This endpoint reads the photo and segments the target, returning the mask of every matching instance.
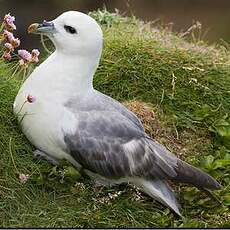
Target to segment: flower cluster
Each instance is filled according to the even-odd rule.
[[[29,63],[36,63],[40,60],[38,58],[40,54],[40,53],[38,49],[33,49],[31,53],[26,50],[18,50],[18,55],[20,59],[19,62],[20,66],[24,66],[27,67]]]
[[[20,43],[20,39],[14,37],[13,31],[16,30],[16,25],[14,24],[15,20],[15,17],[10,15],[11,14],[6,14],[5,16],[1,27],[3,31],[0,31],[1,32],[0,36],[1,40],[4,44],[4,52],[2,58],[6,61],[11,61],[12,57],[13,52],[14,54],[15,49],[19,47],[21,42]],[[30,63],[36,63],[39,61],[39,57],[40,53],[37,49],[33,49],[31,53],[26,50],[22,49],[21,49],[17,52],[19,60],[19,65],[23,67],[27,68]]]
[[[36,97],[32,96],[34,95],[29,94],[27,97],[27,102],[32,103],[34,103],[36,101]]]
[[[16,30],[16,27],[14,23],[15,19],[15,17],[10,15],[11,14],[6,14],[3,21],[2,26],[2,27],[4,30],[2,36],[4,42],[5,42],[4,46],[5,50],[3,55],[3,59],[7,61],[9,61],[12,59],[12,55],[11,55],[15,48],[19,47],[20,43],[20,40],[17,38],[15,38],[12,32],[14,30]]]
[[[11,31],[16,30],[16,25],[14,24],[15,18],[16,17],[9,15],[11,14],[6,14],[3,21],[4,25],[4,27],[5,27],[7,31]]]
[[[13,58],[12,57],[11,55],[15,48],[19,47],[20,45],[20,41],[19,39],[14,37],[13,33],[5,29],[3,33],[3,36],[5,44],[4,45],[5,51],[3,55],[4,60],[9,61]]]
[[[28,180],[30,177],[28,174],[24,174],[22,173],[20,174],[19,175],[19,180],[21,184],[25,184]]]

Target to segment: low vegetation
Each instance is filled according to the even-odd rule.
[[[223,185],[223,191],[215,192],[212,197],[194,188],[181,185],[174,186],[181,204],[184,218],[180,218],[175,215],[167,208],[143,194],[135,188],[123,185],[111,188],[98,188],[86,175],[81,175],[70,165],[66,161],[54,167],[43,161],[34,160],[32,156],[32,147],[22,133],[12,112],[12,106],[14,99],[21,84],[20,76],[12,75],[14,63],[0,63],[0,204],[0,227],[7,227],[182,227],[230,227],[230,98],[230,53],[227,46],[213,45],[208,45],[198,39],[199,31],[199,26],[194,26],[183,34],[174,34],[169,28],[153,23],[144,23],[134,18],[127,18],[103,10],[90,13],[103,27],[105,40],[103,56],[94,81],[95,88],[109,95],[122,102],[139,116],[145,124],[146,131],[160,142],[168,147],[174,154],[211,174]],[[29,175],[29,180],[25,183],[19,180],[19,174]]]

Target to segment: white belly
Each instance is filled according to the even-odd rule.
[[[64,59],[62,57],[62,55],[58,56],[55,51],[48,59],[39,66],[38,66],[24,83],[21,88],[14,102],[14,112],[18,117],[19,122],[21,123],[22,131],[33,145],[40,150],[45,152],[50,155],[60,159],[65,158],[77,166],[76,162],[67,151],[64,139],[64,134],[74,135],[78,124],[76,116],[64,106],[66,102],[76,94],[83,90],[81,82],[81,79],[84,79],[85,75],[78,74],[79,72],[75,65],[70,65],[71,60],[67,60],[66,64]],[[32,95],[37,99],[32,103],[26,102],[26,101],[28,95]],[[71,70],[70,66],[74,68]]]
[[[23,132],[31,143],[40,150],[45,152],[54,157],[58,159],[66,159],[75,164],[73,158],[67,153],[66,146],[64,142],[64,132],[70,133],[75,131],[77,123],[75,116],[63,105],[63,101],[59,100],[55,97],[46,93],[42,90],[36,90],[36,87],[33,87],[33,83],[28,79],[24,84],[20,90],[15,100],[14,105],[14,112],[17,116],[21,126]],[[28,93],[37,99],[32,103],[26,102],[27,98]]]

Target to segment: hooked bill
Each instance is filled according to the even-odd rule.
[[[34,23],[30,25],[27,30],[29,34],[30,33],[35,33],[36,32],[39,25],[38,23]]]

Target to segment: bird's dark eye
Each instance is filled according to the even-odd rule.
[[[64,25],[65,30],[69,33],[73,34],[77,33],[76,29],[70,26]]]

